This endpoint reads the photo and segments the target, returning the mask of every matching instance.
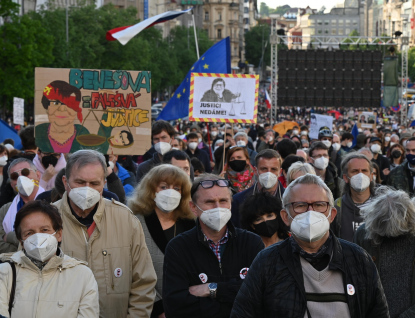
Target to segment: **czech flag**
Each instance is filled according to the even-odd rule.
[[[272,103],[269,95],[267,90],[265,90],[265,102],[267,106],[268,109],[271,109],[271,103]]]
[[[107,31],[106,36],[107,41],[113,41],[117,40],[123,45],[124,45],[135,36],[142,31],[147,28],[149,28],[157,24],[165,22],[173,19],[179,16],[192,10],[192,8],[182,11],[170,11],[154,16],[136,24],[132,26],[128,26],[120,27]]]

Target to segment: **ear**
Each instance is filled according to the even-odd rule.
[[[36,171],[37,179],[39,182],[41,180],[41,176],[42,176],[40,172],[41,171]]]
[[[291,221],[291,219],[288,214],[289,212],[287,210],[283,209],[280,211],[280,215],[284,223],[289,227],[290,227]]]
[[[58,242],[61,242],[62,240],[62,229],[58,231],[57,231],[55,235],[56,238]]]
[[[343,173],[343,181],[344,179],[345,183],[349,183],[349,179],[348,178],[345,173],[344,175]]]
[[[337,211],[336,208],[333,207],[331,210],[331,216],[329,221],[331,224],[337,215]]]
[[[257,167],[255,165],[253,168],[255,174],[259,174],[258,171]]]
[[[194,201],[189,201],[189,206],[194,215],[197,217],[199,216],[197,212],[198,208],[197,207],[193,202]]]
[[[64,176],[63,174],[62,179],[62,181],[65,188],[65,191],[68,192],[68,181],[65,174]]]

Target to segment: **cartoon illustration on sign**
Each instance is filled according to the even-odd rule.
[[[93,149],[105,154],[109,153],[127,155],[145,153],[151,146],[151,119],[150,115],[151,105],[150,72],[144,71],[124,71],[36,68],[35,75],[35,133],[36,143],[42,152],[71,153],[81,149]]]

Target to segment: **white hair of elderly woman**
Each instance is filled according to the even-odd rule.
[[[287,175],[287,184],[289,184],[294,180],[293,176],[297,173],[302,173],[302,175],[304,175],[308,173],[311,174],[316,175],[315,169],[308,163],[296,162],[292,164],[288,170]]]

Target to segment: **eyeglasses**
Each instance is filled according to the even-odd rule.
[[[23,176],[28,177],[30,175],[30,171],[36,172],[32,169],[26,168],[22,168],[24,169],[21,169],[11,173],[10,175],[10,179],[14,181],[18,179],[18,177],[22,175]],[[20,174],[18,173],[21,172]]]
[[[194,189],[191,194],[192,197],[194,193],[195,193],[199,186],[202,186],[202,188],[207,189],[211,188],[215,185],[219,186],[220,187],[229,187],[230,184],[228,180],[224,179],[220,179],[218,180],[206,180],[200,181]]]
[[[323,213],[327,212],[329,206],[329,202],[319,201],[317,201],[312,203],[302,202],[292,202],[288,204],[292,206],[294,212],[297,213],[303,213],[307,211],[310,206],[311,206],[313,211]]]

